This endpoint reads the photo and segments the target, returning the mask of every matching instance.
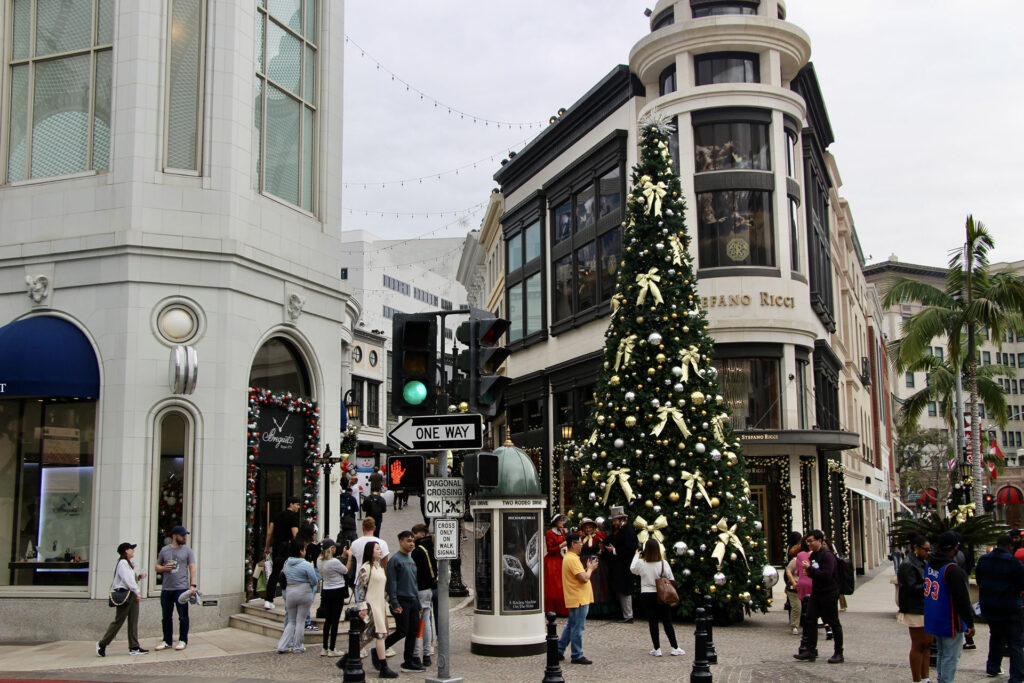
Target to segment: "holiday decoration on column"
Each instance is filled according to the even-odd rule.
[[[640,538],[652,538],[665,548],[677,582],[681,614],[693,615],[705,595],[713,595],[715,614],[735,620],[754,609],[764,611],[771,602],[764,571],[766,560],[764,537],[746,478],[746,463],[730,425],[728,405],[720,394],[705,310],[701,308],[684,219],[685,206],[677,174],[672,172],[667,139],[673,127],[657,114],[640,121],[640,160],[633,170],[623,234],[623,249],[604,351],[604,363],[597,382],[589,436],[568,460],[576,479],[570,520],[606,513],[611,506],[624,506]]]
[[[264,406],[274,406],[282,408],[302,418],[304,422],[302,511],[302,519],[314,524],[318,521],[317,504],[319,489],[319,471],[314,462],[319,449],[320,427],[319,410],[315,402],[296,397],[290,393],[274,394],[271,390],[249,387],[248,392],[247,443],[246,525],[246,580],[247,591],[251,591],[251,581],[257,549],[262,550],[262,539],[255,539],[257,488],[260,468],[258,464],[261,438],[258,428],[260,412]]]

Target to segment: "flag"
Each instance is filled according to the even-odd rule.
[[[989,455],[994,455],[1000,459],[1005,460],[1005,456],[997,445],[995,437],[993,437],[988,451]]]
[[[989,459],[986,464],[988,468],[991,481],[995,481],[997,478],[997,469],[995,463]]]
[[[954,455],[948,462],[948,467],[950,471],[953,471],[956,467],[956,458]]]

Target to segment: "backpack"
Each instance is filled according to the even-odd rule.
[[[364,515],[376,518],[381,518],[386,511],[386,503],[381,496],[374,494],[365,499],[363,503],[363,511]]]
[[[837,564],[838,580],[841,595],[851,595],[854,593],[856,582],[854,569],[848,557],[836,555]]]

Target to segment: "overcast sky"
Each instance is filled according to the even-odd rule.
[[[473,123],[472,116],[511,123],[545,122],[560,107],[568,107],[616,65],[627,63],[631,46],[650,30],[642,11],[654,0],[475,0],[349,0],[346,5],[346,56],[344,131],[344,230],[367,229],[385,237],[458,236],[479,225],[483,209],[442,216],[395,217],[394,213],[453,212],[481,206],[487,199],[501,158],[540,132],[539,128]],[[814,62],[836,139],[830,149],[836,158],[865,257],[872,263],[897,253],[899,260],[944,267],[948,251],[962,244],[967,213],[983,221],[996,239],[995,261],[1024,259],[1024,48],[1019,29],[1024,23],[1022,0],[843,0],[788,0],[788,19],[810,34]],[[384,69],[411,85],[410,91]]]

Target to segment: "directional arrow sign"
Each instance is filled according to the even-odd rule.
[[[455,414],[432,416],[416,416],[403,419],[388,435],[392,441],[406,450],[415,451],[470,449],[478,449],[482,447],[482,416],[478,414]]]

